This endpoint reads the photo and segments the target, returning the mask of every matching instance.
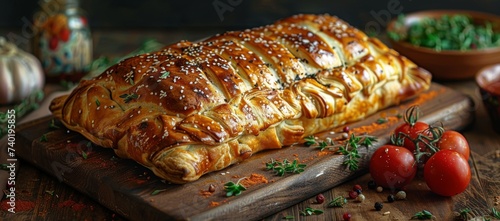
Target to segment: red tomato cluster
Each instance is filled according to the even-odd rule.
[[[385,188],[398,189],[404,187],[412,181],[416,174],[419,163],[424,163],[423,174],[425,182],[434,193],[445,196],[452,196],[463,192],[467,187],[471,178],[471,171],[468,161],[470,153],[470,149],[466,138],[458,132],[451,130],[445,130],[441,127],[434,127],[424,122],[418,120],[417,107],[410,108],[405,116],[405,122],[396,128],[391,139],[391,144],[387,144],[382,146],[374,152],[370,161],[369,169],[372,177],[377,184]]]

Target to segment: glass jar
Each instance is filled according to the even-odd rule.
[[[92,39],[90,30],[86,16],[79,6],[79,0],[42,0],[40,3],[40,10],[34,16],[34,27],[35,33],[32,46],[33,53],[40,61],[45,73],[47,82],[60,82],[64,81],[73,82],[77,82],[87,73],[89,65],[92,61]]]

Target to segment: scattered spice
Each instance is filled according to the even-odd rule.
[[[75,211],[80,211],[86,208],[86,205],[82,203],[78,203],[72,200],[65,200],[67,201],[60,202],[58,205],[59,208],[69,207]]]
[[[35,204],[34,202],[18,199],[16,199],[15,203],[15,207],[14,211],[16,212],[20,212],[32,210],[35,206]],[[5,199],[0,202],[0,209],[3,211],[9,211],[9,209],[12,210],[11,208],[13,208],[7,203],[11,201],[7,199]]]
[[[382,210],[383,206],[383,203],[379,202],[376,202],[374,205],[375,210],[379,211]]]
[[[373,122],[372,124],[353,128],[351,130],[352,133],[361,134],[370,134],[376,131],[377,131],[389,128],[392,125],[398,122],[399,120],[399,118],[395,116],[389,116],[385,118],[384,117],[385,121],[384,123]]]
[[[215,207],[220,205],[220,203],[215,201],[211,201],[209,205],[212,207]]]
[[[252,173],[249,178],[244,178],[244,179],[240,181],[240,184],[244,185],[245,187],[249,187],[257,184],[264,183],[268,183],[268,182],[267,178],[263,175],[255,173]]]
[[[204,197],[207,197],[212,196],[213,192],[212,192],[205,190],[200,190],[200,195]]]

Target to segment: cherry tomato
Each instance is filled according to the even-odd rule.
[[[446,196],[453,196],[462,192],[467,188],[471,178],[471,170],[467,161],[460,153],[450,150],[445,149],[437,152],[429,158],[424,167],[424,178],[431,191],[439,195]]]
[[[426,136],[428,137],[432,137],[432,133],[428,130],[430,126],[426,123],[419,121],[417,121],[413,126],[409,123],[405,123],[396,128],[394,132],[395,135],[403,138],[404,136],[404,141],[403,146],[408,149],[413,153],[415,150],[415,143],[412,141],[414,140],[420,135]],[[420,142],[418,145],[420,151],[424,151],[426,149],[426,145],[424,143]]]
[[[386,188],[394,189],[403,187],[410,183],[415,176],[417,169],[417,165],[413,153],[406,148],[392,145],[384,145],[375,151],[370,160],[369,170],[372,177],[376,184]]]
[[[456,131],[450,130],[446,130],[443,134],[439,141],[438,141],[436,145],[440,150],[447,149],[455,151],[461,154],[466,159],[464,160],[469,161],[470,151],[469,145],[465,137],[460,133]]]

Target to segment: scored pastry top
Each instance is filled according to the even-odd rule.
[[[303,118],[307,119],[326,118],[345,111],[350,101],[357,96],[369,96],[388,82],[398,82],[397,96],[389,96],[387,103],[398,103],[428,88],[431,80],[430,74],[379,41],[366,35],[337,17],[326,15],[296,15],[266,26],[240,31],[232,31],[217,35],[200,42],[184,41],[167,46],[160,51],[139,55],[123,60],[93,79],[80,82],[71,94],[54,100],[50,108],[56,117],[61,119],[65,126],[82,134],[96,144],[115,149],[119,155],[132,158],[147,166],[152,166],[150,160],[157,151],[183,145],[218,145],[245,135],[256,135],[287,120]],[[282,145],[298,141],[299,135],[291,140],[281,140]],[[363,118],[349,116],[344,122]]]

